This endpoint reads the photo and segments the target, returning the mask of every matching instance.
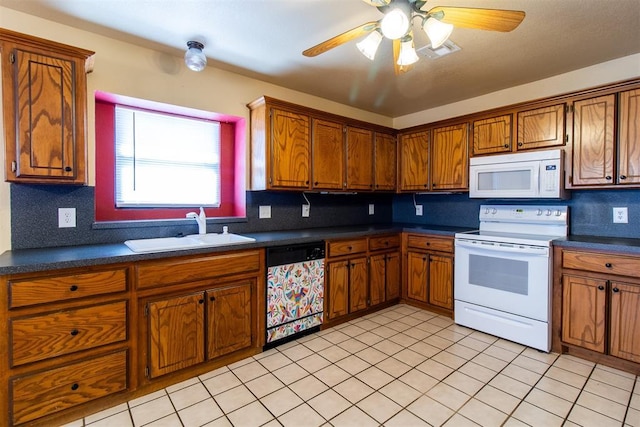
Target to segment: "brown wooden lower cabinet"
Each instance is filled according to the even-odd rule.
[[[640,374],[640,321],[640,280],[636,277],[640,263],[640,256],[635,255],[557,248],[554,252],[554,262],[556,267],[554,285],[561,289],[554,289],[554,324],[560,325],[552,350],[571,353],[605,364]]]
[[[404,266],[405,276],[403,297],[408,302],[452,316],[453,312],[453,238],[446,236],[405,233],[403,237],[403,246],[405,250],[405,262]]]

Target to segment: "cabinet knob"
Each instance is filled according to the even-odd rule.
[[[606,288],[602,285],[599,285],[598,288],[598,290],[602,290],[601,291],[605,289]]]
[[[314,186],[317,186],[318,185],[318,181],[315,181],[314,184]]]
[[[613,178],[610,176],[606,176],[605,178],[606,180],[610,180]]]
[[[74,336],[78,335],[79,331],[77,329],[73,329],[70,333],[70,335]]]
[[[67,166],[63,169],[67,172],[71,172],[72,170],[73,169],[69,166]]]
[[[504,144],[504,148],[509,148],[509,144]]]
[[[627,178],[626,175],[621,175],[619,176],[620,180],[625,180]]]
[[[203,304],[204,303],[204,299],[200,299],[198,302],[199,304]]]
[[[213,301],[211,302],[215,301],[215,296],[211,296],[209,299],[211,300],[209,301]]]
[[[605,266],[607,268],[612,268],[612,264],[610,263],[606,263]]]
[[[524,146],[523,145],[523,143],[522,142],[518,142],[517,146],[518,145],[520,147]]]
[[[611,290],[615,293],[618,293],[619,292],[619,288],[615,287]]]
[[[69,288],[71,292],[74,292],[78,290],[78,286],[76,285],[71,285],[73,286],[69,286],[71,287]]]
[[[438,185],[435,183],[433,183],[432,186],[435,187]]]
[[[348,248],[348,251],[352,251],[353,247],[352,249],[352,246],[348,246],[347,250]]]
[[[76,390],[80,387],[79,386],[77,383],[75,383],[71,385],[71,390],[75,391]]]

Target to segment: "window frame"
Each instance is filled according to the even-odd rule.
[[[125,207],[117,208],[115,202],[115,105],[119,105],[163,113],[218,121],[220,125],[220,207],[205,207],[207,218],[242,218],[246,216],[245,178],[246,170],[245,137],[245,118],[215,113],[183,107],[138,99],[96,91],[95,99],[95,222],[184,219],[187,212],[197,210],[198,206],[188,207]]]

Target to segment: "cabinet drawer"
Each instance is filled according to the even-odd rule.
[[[9,307],[12,308],[92,296],[123,291],[127,290],[126,269],[103,271],[33,279],[9,280]]]
[[[412,248],[429,250],[453,253],[453,239],[444,237],[438,237],[423,235],[416,235],[410,234],[407,241],[408,247]]]
[[[127,305],[125,301],[63,311],[54,312],[49,314],[12,320],[10,325],[12,366],[16,366],[107,344],[126,340],[127,336],[126,319]]]
[[[338,241],[334,241],[328,242],[328,256],[333,257],[342,256],[357,253],[366,252],[367,248],[367,241],[366,237],[361,239]]]
[[[11,380],[10,384],[12,392],[12,419],[14,425],[26,422],[111,394],[127,389],[127,351],[122,351],[107,355]]]
[[[220,255],[197,257],[180,258],[140,263],[136,269],[138,288],[146,288],[205,279],[233,274],[246,273],[257,271],[261,268],[262,252],[257,250],[255,251],[245,251]]]
[[[562,267],[568,269],[573,269],[635,277],[640,271],[640,257],[622,256],[615,254],[601,254],[584,252],[570,251],[563,251],[562,263]]]
[[[389,235],[387,236],[383,236],[371,237],[369,240],[369,250],[373,251],[377,250],[381,250],[391,248],[396,248],[400,246],[400,235]]]

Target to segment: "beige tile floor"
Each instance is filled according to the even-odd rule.
[[[548,354],[456,325],[448,318],[406,305],[397,305],[345,324],[294,341],[233,364],[69,424],[68,426],[114,427],[139,426],[381,426],[398,427],[427,426],[640,426],[640,383],[634,375],[566,355]]]

